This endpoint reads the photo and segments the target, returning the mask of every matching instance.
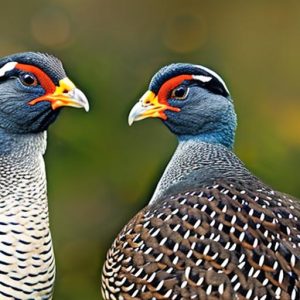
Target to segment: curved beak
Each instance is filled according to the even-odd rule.
[[[180,109],[175,107],[173,107],[163,103],[158,102],[158,96],[154,93],[152,91],[148,90],[133,107],[130,112],[128,118],[128,122],[130,126],[136,121],[151,117],[155,118],[157,117],[166,120],[167,118],[166,113],[165,115],[165,110],[180,111]]]
[[[67,106],[79,108],[84,108],[88,113],[89,109],[89,105],[88,101],[86,97],[82,91],[75,87],[74,83],[67,77],[59,81],[59,86],[56,86],[55,90],[52,94],[48,94],[44,95],[29,102],[29,105],[34,105],[39,102],[43,101],[47,101],[51,103],[52,110],[54,110],[60,107]]]

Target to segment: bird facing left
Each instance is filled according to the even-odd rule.
[[[54,122],[62,107],[68,106],[82,108],[88,111],[89,105],[86,97],[67,77],[60,60],[48,54],[32,52],[25,52],[11,55],[0,59],[0,299],[52,299],[55,274],[55,266],[48,215],[47,186],[43,156],[46,149],[46,131],[50,124]]]

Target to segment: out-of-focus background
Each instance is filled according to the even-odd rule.
[[[232,1],[128,0],[124,1],[106,0],[61,0],[45,1],[37,0],[21,1],[11,0],[2,3],[0,14],[0,55],[29,50],[49,51],[62,59],[69,76],[88,96],[92,108],[87,115],[83,110],[65,109],[58,120],[49,130],[49,143],[46,157],[49,189],[50,220],[56,255],[57,275],[54,300],[100,299],[100,273],[105,254],[115,236],[126,222],[147,202],[160,175],[176,146],[176,140],[158,120],[147,120],[135,124],[131,129],[127,124],[127,116],[130,109],[146,89],[151,76],[163,65],[176,61],[203,64],[220,73],[227,83],[234,99],[239,119],[235,151],[251,170],[275,188],[300,197],[300,2],[294,1]]]

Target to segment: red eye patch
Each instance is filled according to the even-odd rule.
[[[15,67],[17,69],[34,74],[38,80],[40,84],[44,89],[46,92],[46,94],[49,94],[54,92],[56,88],[55,84],[53,82],[47,74],[37,67],[31,65],[21,64],[18,63]]]
[[[179,85],[184,81],[187,80],[191,80],[193,79],[192,75],[180,75],[167,80],[161,87],[157,95],[158,99],[159,102],[163,104],[169,105],[167,100],[171,91]]]

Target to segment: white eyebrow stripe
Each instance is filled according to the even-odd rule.
[[[212,77],[201,75],[192,75],[193,79],[198,80],[205,83],[210,81],[211,79],[212,81]]]
[[[214,77],[218,79],[222,84],[224,88],[230,96],[230,93],[225,83],[221,77],[216,73],[208,68],[205,67],[200,65],[197,65],[195,66],[205,71],[210,74]]]
[[[3,77],[5,74],[7,72],[14,69],[17,64],[17,62],[10,62],[6,63],[1,69],[0,67],[0,77]]]

